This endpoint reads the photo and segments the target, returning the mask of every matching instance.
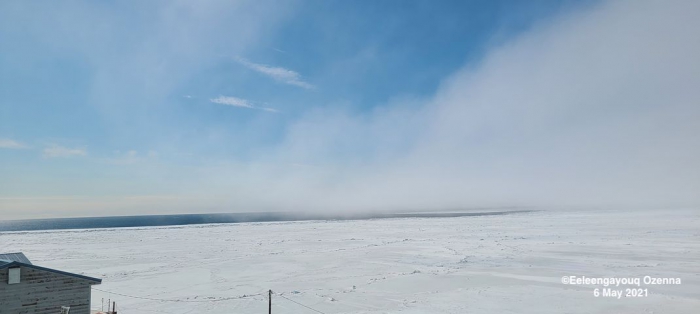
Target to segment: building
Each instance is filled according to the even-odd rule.
[[[101,279],[94,278],[48,268],[33,265],[23,253],[10,253],[8,254],[0,254],[0,314],[57,314],[61,313],[80,314],[90,314],[91,286],[101,283]]]

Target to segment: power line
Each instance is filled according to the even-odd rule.
[[[103,292],[131,298],[148,300],[164,302],[195,302],[199,303],[206,302],[215,302],[231,300],[238,299],[243,299],[251,297],[258,296],[262,295],[262,293],[232,297],[216,299],[208,300],[192,300],[170,299],[163,299],[144,297],[129,295],[112,292],[95,288],[92,289]]]
[[[145,297],[123,294],[104,290],[92,287],[92,289],[103,292],[125,297],[139,299],[155,301],[164,302],[189,302],[193,303],[214,302],[224,301],[231,300],[237,300],[264,295],[261,293],[254,294],[250,295],[243,295],[241,296],[224,298],[208,300],[193,300],[171,299],[164,299]],[[275,293],[280,297],[317,313],[326,314],[326,313],[286,297],[284,295]]]
[[[299,305],[306,308],[316,312],[318,313],[325,314],[327,314],[319,310],[317,310],[308,306],[293,300],[288,298],[281,294],[276,294],[279,296],[283,298]]]

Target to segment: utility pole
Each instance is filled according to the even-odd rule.
[[[268,306],[269,304],[268,309],[268,314],[272,314],[272,301],[271,303],[272,292],[270,289],[268,292],[268,301],[269,299]]]

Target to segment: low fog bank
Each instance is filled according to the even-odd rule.
[[[468,206],[531,206],[540,207],[579,206],[676,207],[700,205],[700,98],[700,23],[693,14],[700,9],[698,1],[613,1],[584,12],[573,13],[545,22],[519,37],[494,49],[478,64],[470,64],[445,80],[432,100],[397,99],[367,116],[341,110],[323,110],[309,114],[290,128],[284,144],[265,151],[266,160],[254,165],[229,164],[202,174],[200,183],[222,196],[232,205],[248,208],[279,208],[333,210],[456,208]]]

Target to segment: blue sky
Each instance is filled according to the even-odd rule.
[[[588,42],[591,35],[606,33],[605,27],[631,30],[610,35],[611,51],[622,51],[649,43],[624,42],[623,38],[679,34],[665,15],[644,10],[654,5],[628,2],[518,1],[184,1],[80,2],[53,3],[27,1],[0,4],[0,210],[11,212],[13,217],[74,216],[176,212],[325,209],[349,203],[353,209],[407,208],[423,201],[399,201],[403,195],[425,190],[425,203],[453,207],[487,204],[551,204],[551,191],[531,191],[511,195],[495,186],[469,197],[454,188],[461,185],[465,189],[498,178],[514,188],[537,180],[556,187],[558,180],[578,182],[566,191],[592,186],[597,179],[580,179],[566,166],[569,155],[532,156],[532,151],[552,146],[552,136],[563,132],[573,137],[592,127],[603,133],[605,118],[626,119],[659,107],[658,102],[630,109],[613,97],[581,107],[538,107],[540,99],[525,110],[508,104],[528,99],[510,78],[530,79],[518,72],[508,73],[495,66],[545,74],[553,67],[574,77],[587,74],[585,67],[570,66],[566,58],[593,55],[608,43]],[[576,86],[592,83],[591,92],[608,95],[607,87],[591,81],[569,81],[560,101],[582,106]],[[656,68],[633,70],[637,64],[626,64],[620,52],[621,67],[602,74],[624,81],[641,74],[658,73]],[[561,169],[531,173],[516,160],[498,160],[508,154],[519,161],[536,160],[535,169],[561,163]],[[683,43],[669,40],[668,49],[640,60],[657,62],[683,48]],[[659,24],[647,30],[636,28],[637,19],[660,16]],[[532,81],[533,90],[561,80],[555,74]],[[644,87],[660,87],[654,80],[628,87],[638,96]],[[569,37],[579,49],[562,58]],[[674,147],[668,149],[690,159],[696,152]],[[683,204],[697,200],[680,191],[676,200]],[[674,184],[697,184],[693,176],[683,177]],[[628,183],[630,170],[624,170],[614,178]],[[601,196],[623,204],[633,197]],[[616,155],[599,161],[604,164],[622,157]],[[693,3],[678,1],[678,11]],[[607,63],[591,58],[593,68]],[[566,173],[555,179],[542,173]],[[578,194],[569,198],[571,204],[584,197]],[[348,202],[361,194],[362,203]],[[672,182],[680,177],[666,172]]]

